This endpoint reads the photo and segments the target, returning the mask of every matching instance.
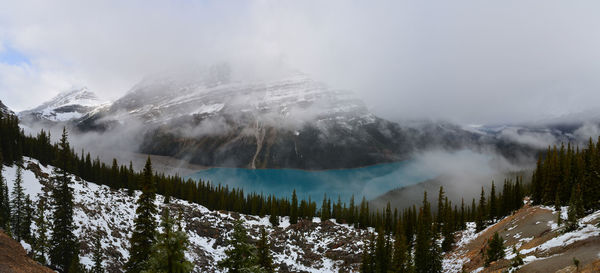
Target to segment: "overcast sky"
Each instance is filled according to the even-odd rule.
[[[116,99],[146,75],[192,65],[205,65],[220,62],[234,63],[238,74],[251,73],[268,74],[282,67],[300,70],[336,88],[350,89],[358,93],[378,115],[391,119],[435,118],[464,123],[490,123],[527,121],[565,114],[593,107],[600,101],[600,1],[554,1],[550,0],[480,1],[212,1],[189,0],[169,1],[36,1],[5,1],[0,10],[0,100],[15,110],[30,108],[73,86],[86,86],[105,99]]]

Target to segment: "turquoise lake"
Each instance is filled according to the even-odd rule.
[[[266,195],[273,194],[279,197],[290,197],[294,188],[301,199],[310,197],[319,204],[325,193],[335,201],[339,195],[345,203],[354,194],[357,203],[363,196],[368,199],[376,197],[392,189],[417,183],[434,177],[436,174],[428,173],[411,161],[382,164],[360,168],[316,171],[309,171],[293,169],[260,169],[230,168],[213,168],[200,171],[189,176],[194,179],[201,179],[216,184],[228,185],[230,187],[236,187],[243,188],[246,193],[251,192],[262,193]]]

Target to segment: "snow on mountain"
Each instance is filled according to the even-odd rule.
[[[580,260],[582,269],[587,266],[593,266],[600,261],[598,254],[600,235],[600,211],[596,211],[578,220],[578,228],[572,231],[565,232],[565,224],[559,226],[556,222],[559,212],[564,221],[567,217],[567,207],[562,207],[560,211],[548,206],[533,206],[526,198],[525,206],[513,214],[498,220],[495,224],[489,226],[484,230],[477,232],[475,222],[467,223],[467,228],[456,234],[457,242],[455,248],[444,256],[443,263],[443,272],[456,273],[463,272],[574,272],[575,268],[571,271],[564,269],[573,265],[573,257]],[[504,239],[505,255],[503,259],[493,263],[488,267],[484,267],[484,261],[481,257],[481,252],[487,245],[494,232],[498,232]],[[511,266],[512,259],[516,257],[517,253],[513,251],[513,247],[518,250],[518,253],[523,260],[524,264],[516,267]],[[591,271],[582,270],[581,272],[597,272],[597,266]]]
[[[15,113],[9,109],[6,105],[5,106],[1,100],[0,103],[0,113],[2,113],[2,115],[12,115]]]
[[[272,244],[272,253],[279,272],[336,272],[340,270],[346,272],[357,272],[361,258],[360,253],[368,232],[330,221],[321,222],[317,217],[311,222],[303,221],[291,226],[287,217],[283,217],[279,227],[273,228],[269,223],[268,216],[262,217],[215,211],[211,211],[200,205],[174,199],[168,204],[163,203],[164,198],[158,194],[155,203],[161,209],[168,209],[174,213],[181,212],[183,217],[182,226],[189,236],[190,246],[185,256],[195,264],[194,272],[224,272],[216,266],[217,262],[225,257],[224,251],[228,248],[226,239],[230,236],[235,219],[242,219],[250,237],[254,240],[258,240],[261,226],[267,230]],[[81,262],[89,268],[92,264],[93,235],[99,230],[105,259],[102,264],[108,272],[123,272],[122,268],[128,257],[129,239],[132,232],[136,206],[135,202],[141,193],[137,191],[130,197],[125,190],[112,190],[108,187],[81,180],[77,177],[72,177],[74,184],[74,218],[77,229],[75,233],[80,241]],[[25,192],[35,201],[41,198],[48,198],[51,185],[47,178],[54,168],[41,166],[35,159],[24,158],[23,185]],[[17,166],[4,167],[3,174],[11,191]],[[38,232],[34,224],[31,230]]]
[[[68,121],[77,119],[94,110],[107,105],[107,102],[98,98],[96,94],[85,88],[75,89],[61,93],[52,99],[33,109],[19,113],[19,117],[26,119],[30,118],[34,119],[58,122]]]
[[[131,91],[108,107],[94,115],[87,115],[76,124],[79,131],[92,131],[97,130],[117,132],[121,129],[128,132],[119,135],[131,135],[140,136],[134,142],[140,146],[136,152],[180,158],[197,165],[260,168],[286,168],[319,169],[357,167],[398,160],[407,153],[409,143],[403,135],[401,128],[395,124],[377,117],[368,110],[364,103],[349,92],[334,89],[303,74],[295,73],[275,79],[260,81],[234,81],[219,79],[207,79],[201,76],[184,79],[168,76],[147,79],[134,86]],[[131,134],[132,128],[140,129]]]
[[[302,74],[295,74],[278,80],[258,82],[229,82],[216,84],[207,82],[201,78],[194,81],[181,81],[173,79],[149,80],[139,83],[126,95],[112,104],[111,111],[115,114],[126,114],[142,118],[146,121],[161,123],[183,116],[208,116],[222,114],[238,116],[251,115],[261,123],[293,123],[328,119],[340,122],[347,118],[363,118],[365,122],[375,121],[362,102],[356,99],[348,92],[330,89],[324,84],[313,80]]]

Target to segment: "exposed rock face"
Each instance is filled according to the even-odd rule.
[[[41,265],[37,262],[31,259],[27,254],[24,248],[18,242],[11,238],[2,231],[0,231],[0,272],[7,273],[19,273],[42,272],[51,273],[55,271]]]
[[[19,117],[25,122],[44,122],[48,123],[65,122],[77,120],[85,115],[93,112],[99,108],[106,105],[106,103],[97,97],[97,95],[86,88],[81,88],[68,91],[61,93],[52,99],[33,109],[25,111],[19,113]]]
[[[0,113],[3,115],[13,115],[14,113],[14,112],[10,110],[7,106],[2,103],[2,101],[0,101]]]
[[[324,169],[357,167],[406,159],[416,150],[434,146],[457,148],[471,142],[477,135],[452,125],[429,122],[407,125],[402,125],[379,118],[370,112],[363,103],[348,92],[332,89],[300,73],[276,80],[263,82],[237,83],[199,79],[185,81],[169,79],[144,81],[137,85],[126,95],[112,104],[110,108],[82,117],[77,125],[80,130],[118,130],[125,127],[141,127],[139,152],[173,157],[186,160],[191,163],[207,166],[244,167],[251,168],[281,168]]]

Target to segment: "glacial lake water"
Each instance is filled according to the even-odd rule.
[[[279,197],[290,197],[294,188],[299,197],[308,199],[309,196],[319,204],[326,193],[334,202],[339,195],[343,202],[347,202],[354,193],[356,202],[360,202],[363,196],[369,199],[376,197],[392,189],[417,183],[434,177],[436,175],[420,168],[411,161],[399,162],[382,164],[359,168],[316,171],[309,171],[293,169],[260,169],[230,168],[212,168],[200,171],[188,177],[194,179],[201,179],[216,184],[227,185],[244,189],[245,193],[253,192],[262,193],[266,195],[273,194]]]

